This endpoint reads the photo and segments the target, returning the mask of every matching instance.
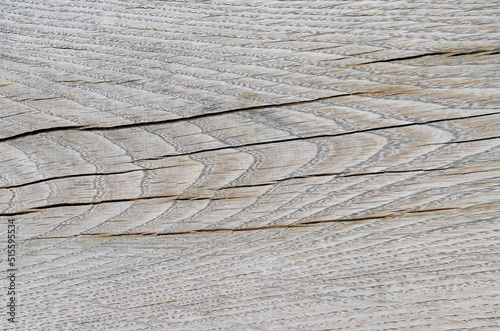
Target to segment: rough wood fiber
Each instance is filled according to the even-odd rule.
[[[0,3],[0,216],[16,219],[22,242],[19,248],[18,323],[14,328],[2,313],[1,328],[21,330],[450,330],[500,329],[499,251],[500,151],[500,11],[496,1],[145,1],[8,1]],[[5,267],[6,245],[2,244],[2,262]],[[5,244],[6,230],[0,233]]]

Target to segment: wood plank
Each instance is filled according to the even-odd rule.
[[[17,324],[2,318],[0,324],[4,330],[362,330],[411,329],[420,330],[499,329],[500,307],[498,243],[500,188],[500,11],[493,2],[357,1],[122,1],[116,0],[35,2],[20,0],[0,3],[0,215],[2,220],[15,219],[17,226]],[[0,233],[2,266],[7,269],[7,225]]]

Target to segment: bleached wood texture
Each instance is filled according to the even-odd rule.
[[[18,323],[14,328],[1,313],[2,329],[35,330],[496,330],[500,329],[499,251],[500,189],[500,8],[496,1],[78,1],[4,1],[0,4],[0,209],[2,224],[2,266],[6,267],[6,219],[15,218],[22,241],[18,250]]]

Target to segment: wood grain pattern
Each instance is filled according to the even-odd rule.
[[[431,2],[427,1],[174,1],[143,0],[49,1],[10,0],[0,3],[0,217],[16,219],[22,241],[19,249],[18,322],[14,327],[2,317],[0,324],[6,330],[494,330],[500,329],[499,253],[500,151],[500,9],[494,1]],[[6,232],[2,230],[2,265],[6,266]]]

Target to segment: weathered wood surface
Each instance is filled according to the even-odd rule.
[[[235,1],[20,1],[1,1],[0,10],[0,206],[2,219],[16,218],[23,243],[19,249],[18,324],[14,329],[2,316],[3,329],[38,330],[362,330],[414,329],[419,330],[500,329],[499,251],[500,151],[500,12],[497,1]],[[2,243],[2,266],[7,257]]]

